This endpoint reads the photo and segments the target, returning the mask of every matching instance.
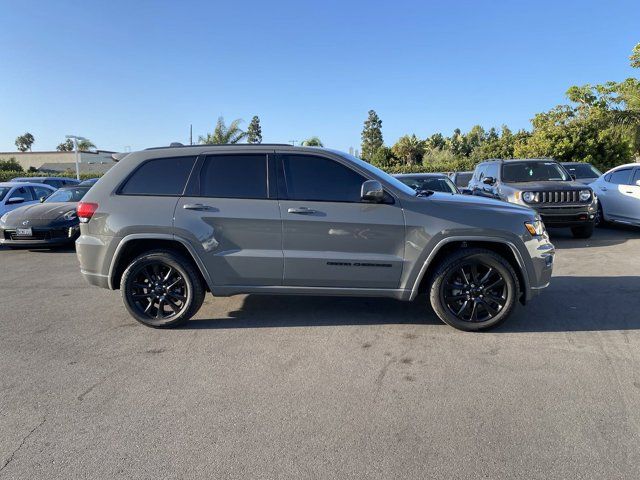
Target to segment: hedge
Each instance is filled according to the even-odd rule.
[[[42,177],[46,176],[53,177],[59,177],[76,178],[76,174],[73,172],[61,172],[57,173],[35,172],[9,171],[0,171],[0,182],[5,182],[10,180],[16,177]],[[99,177],[103,175],[102,173],[81,173],[80,176],[81,180]]]
[[[380,167],[386,172],[391,174],[414,173],[435,173],[442,172],[446,173],[450,172],[467,171],[473,171],[477,162],[467,159],[448,162],[443,162],[412,165],[393,165],[384,167]]]

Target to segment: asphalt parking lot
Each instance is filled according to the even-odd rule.
[[[80,275],[74,251],[0,251],[0,433],[0,478],[336,478],[559,478],[640,479],[640,229],[609,228],[597,231],[592,240],[574,240],[565,232],[554,232],[553,241],[559,249],[552,286],[498,329],[487,333],[462,333],[440,323],[421,301],[410,304],[381,299],[245,296],[207,300],[197,317],[179,330],[160,331],[141,326],[128,316],[118,294],[86,285]]]

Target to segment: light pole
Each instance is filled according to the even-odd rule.
[[[75,153],[75,157],[76,173],[77,180],[80,180],[79,159],[78,142],[79,141],[85,141],[86,139],[87,138],[75,135],[66,135],[65,138],[74,140],[73,141]]]

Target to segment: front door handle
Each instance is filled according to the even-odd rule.
[[[603,191],[607,191],[607,188],[603,186],[599,188]]]
[[[317,213],[316,210],[310,209],[306,207],[300,207],[296,208],[290,208],[288,209],[288,213],[297,214],[312,214]]]
[[[214,208],[210,206],[203,204],[196,203],[198,204],[187,204],[183,205],[183,209],[188,210],[204,211],[213,210]]]

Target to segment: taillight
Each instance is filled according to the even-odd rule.
[[[97,203],[83,202],[79,202],[77,206],[77,215],[81,223],[87,223],[92,217],[98,208],[99,205]]]

